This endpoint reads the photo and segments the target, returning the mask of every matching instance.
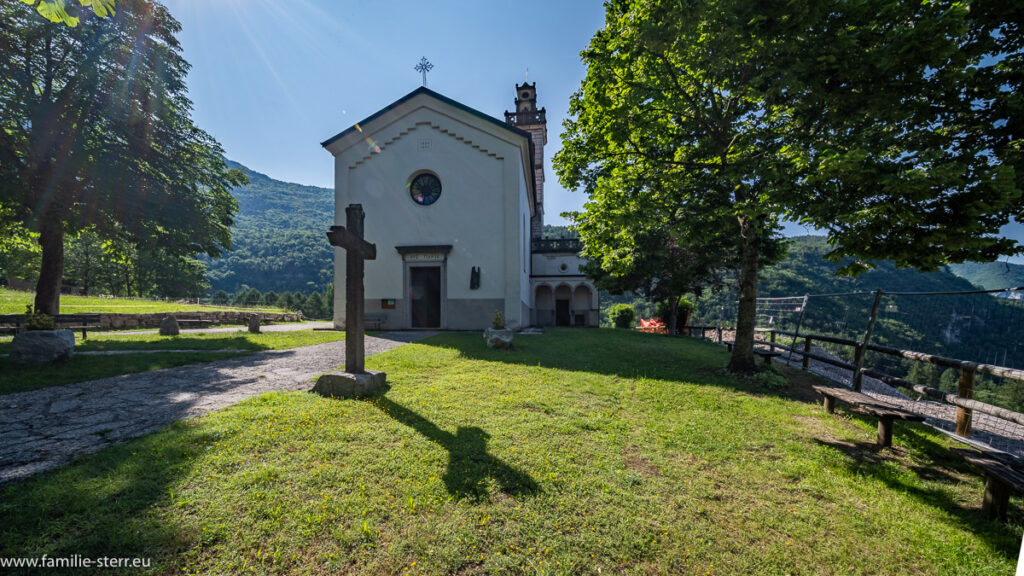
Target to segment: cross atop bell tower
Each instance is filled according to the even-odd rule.
[[[505,111],[506,123],[530,133],[534,149],[534,170],[536,190],[536,214],[531,221],[531,237],[539,239],[543,237],[543,213],[544,185],[543,150],[547,140],[546,117],[546,108],[537,108],[536,82],[516,84],[515,112]]]

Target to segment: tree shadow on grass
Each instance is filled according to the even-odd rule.
[[[765,385],[766,379],[755,377],[738,377],[725,369],[730,357],[725,347],[702,339],[643,333],[627,330],[567,328],[546,328],[543,335],[517,335],[511,350],[489,349],[477,334],[445,334],[424,340],[421,344],[438,348],[456,350],[463,358],[614,376],[624,378],[680,381],[731,389],[759,396],[770,396],[804,402],[817,402],[816,393],[810,389],[810,380],[801,380],[787,387]]]
[[[384,413],[398,422],[415,430],[429,440],[439,445],[449,453],[449,461],[443,480],[449,493],[456,498],[485,499],[488,493],[488,479],[493,479],[498,485],[500,492],[510,496],[524,496],[539,493],[542,489],[528,474],[508,464],[487,452],[487,441],[491,435],[477,427],[459,427],[455,434],[445,431],[417,413],[393,401],[381,394],[368,399]]]
[[[0,485],[0,518],[4,519],[0,528],[0,557],[35,557],[66,558],[135,557],[150,560],[154,567],[167,560],[168,555],[194,545],[194,538],[152,509],[175,498],[171,487],[192,472],[195,461],[203,456],[205,449],[224,438],[183,423],[134,442],[111,447],[98,453],[76,458],[72,464],[23,480]],[[53,574],[52,570],[25,573]]]
[[[916,425],[897,427],[894,435],[911,451],[922,451],[930,458],[926,464],[910,462],[911,458],[899,456],[901,451],[882,447],[872,442],[847,442],[839,440],[829,441],[814,438],[815,444],[838,451],[846,456],[842,464],[854,474],[879,480],[896,493],[904,493],[923,504],[943,511],[952,520],[967,530],[980,536],[993,551],[1009,558],[1015,558],[1019,550],[1018,536],[1004,525],[984,519],[980,513],[982,489],[979,485],[977,492],[977,506],[965,505],[953,497],[946,488],[963,483],[965,476],[973,474],[967,464],[917,429]],[[1010,524],[1020,524],[1024,517],[1019,509],[1011,507]],[[917,480],[905,474],[904,469],[913,472]]]

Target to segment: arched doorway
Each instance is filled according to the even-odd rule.
[[[581,327],[589,325],[589,312],[591,311],[592,293],[591,289],[586,285],[578,285],[573,292],[572,306],[574,325]]]
[[[571,305],[572,291],[569,285],[563,284],[557,287],[554,292],[555,304],[555,325],[560,326],[570,326],[572,322],[571,311]]]

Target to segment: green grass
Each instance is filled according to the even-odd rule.
[[[60,313],[68,314],[83,313],[112,313],[137,314],[167,312],[228,311],[237,310],[282,313],[287,311],[272,307],[250,308],[238,308],[226,306],[183,304],[153,300],[104,297],[62,295],[60,301]],[[35,296],[32,292],[16,291],[0,287],[0,314],[21,314],[25,312],[26,306],[32,304]]]
[[[0,489],[0,556],[139,556],[153,559],[151,573],[291,574],[1009,574],[1013,569],[1022,533],[1020,499],[1014,499],[1010,524],[983,521],[978,513],[983,480],[947,450],[951,440],[920,425],[897,425],[893,450],[874,448],[874,422],[842,412],[830,416],[812,402],[806,376],[796,375],[792,387],[778,388],[767,378],[738,381],[722,371],[728,357],[722,348],[700,342],[611,330],[551,330],[543,336],[519,336],[512,352],[486,350],[478,335],[443,335],[367,359],[368,367],[387,371],[392,389],[374,400],[328,400],[309,393],[272,393],[75,461],[72,465]]]
[[[0,395],[118,375],[223,359],[254,351],[296,348],[344,339],[344,332],[310,330],[253,334],[241,329],[234,333],[193,333],[170,337],[153,334],[131,334],[95,333],[82,341],[80,333],[76,334],[76,352],[95,351],[130,350],[149,353],[109,356],[75,355],[67,362],[37,367],[15,365],[7,357],[0,357]],[[2,337],[0,341],[0,354],[9,354],[12,337]],[[190,350],[195,352],[185,353],[159,353],[163,350]]]

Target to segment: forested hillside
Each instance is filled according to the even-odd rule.
[[[991,290],[1024,286],[1024,265],[1001,262],[993,262],[991,263],[968,263],[949,265],[950,270],[958,276],[968,280],[973,284]]]
[[[322,288],[333,281],[332,251],[324,233],[333,222],[333,191],[329,189],[283,182],[251,170],[240,164],[229,161],[231,167],[243,170],[249,178],[249,183],[232,191],[240,203],[232,236],[232,250],[219,258],[206,260],[211,293],[221,290],[235,294],[243,285],[262,291],[309,293]]]
[[[890,262],[878,262],[876,269],[855,278],[834,275],[842,263],[831,263],[823,258],[829,248],[823,237],[794,237],[787,257],[780,263],[762,270],[758,296],[765,298],[793,297],[785,300],[760,301],[758,311],[758,326],[793,330],[799,321],[801,332],[823,334],[858,340],[863,337],[874,298],[872,291],[881,289],[887,293],[882,299],[872,337],[873,343],[965,360],[1020,368],[1024,367],[1024,340],[1019,336],[1024,330],[1024,303],[988,294],[947,294],[979,290],[977,286],[945,269],[929,273],[897,268]],[[949,391],[955,387],[956,372],[916,362],[895,360],[891,357],[869,353],[868,363],[888,373]],[[697,297],[692,324],[717,324],[720,317],[727,327],[734,322],[736,293],[726,291]],[[1016,409],[1024,409],[1024,384],[979,376],[976,382],[976,398]],[[801,296],[811,294],[805,308]],[[937,294],[889,294],[894,293],[941,293]]]

